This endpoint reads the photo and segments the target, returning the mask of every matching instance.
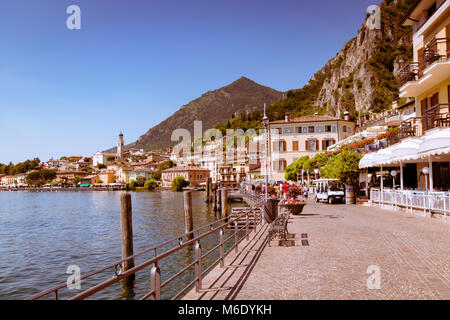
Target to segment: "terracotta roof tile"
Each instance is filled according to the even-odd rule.
[[[311,122],[330,121],[335,121],[340,120],[344,121],[345,120],[336,117],[326,116],[312,115],[314,116],[305,116],[293,118],[291,118],[289,122],[284,121],[286,120],[280,120],[272,121],[268,124],[283,124],[294,123]]]

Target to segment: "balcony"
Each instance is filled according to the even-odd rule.
[[[421,117],[415,117],[402,122],[400,126],[398,131],[389,135],[388,140],[388,145],[392,145],[401,141],[402,139],[413,136],[419,137],[425,134],[429,130],[437,128],[446,127],[450,127],[450,104],[438,104],[426,110],[425,114]]]
[[[443,38],[436,38],[429,42],[423,51],[423,54],[419,57],[419,61],[406,65],[399,75],[398,83],[399,85],[401,97],[412,97],[416,96],[438,84],[446,79],[450,73],[450,37]]]

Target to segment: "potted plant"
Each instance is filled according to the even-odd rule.
[[[282,188],[285,198],[286,199],[281,202],[280,202],[279,206],[286,209],[289,213],[294,215],[298,215],[302,212],[304,207],[307,204],[303,201],[297,200],[297,198],[301,193],[301,189],[297,186],[293,184],[292,185],[286,184],[284,184]]]

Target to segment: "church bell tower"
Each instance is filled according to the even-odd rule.
[[[120,159],[122,159],[124,155],[124,143],[123,134],[124,133],[120,132],[118,141],[117,150],[117,157]]]

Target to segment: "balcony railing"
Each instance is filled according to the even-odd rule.
[[[398,82],[399,86],[400,87],[410,81],[416,81],[420,79],[423,75],[424,70],[434,63],[448,60],[450,57],[450,37],[445,37],[443,38],[436,38],[429,42],[425,48],[424,47],[423,55],[420,57],[418,62],[414,62],[407,65],[400,71]]]
[[[427,131],[435,128],[446,127],[450,127],[450,104],[438,104],[426,110],[424,115],[421,117],[414,117],[402,122],[400,126],[398,131],[389,135],[388,140],[388,144],[391,145],[396,143],[405,138],[412,136],[421,136]]]

